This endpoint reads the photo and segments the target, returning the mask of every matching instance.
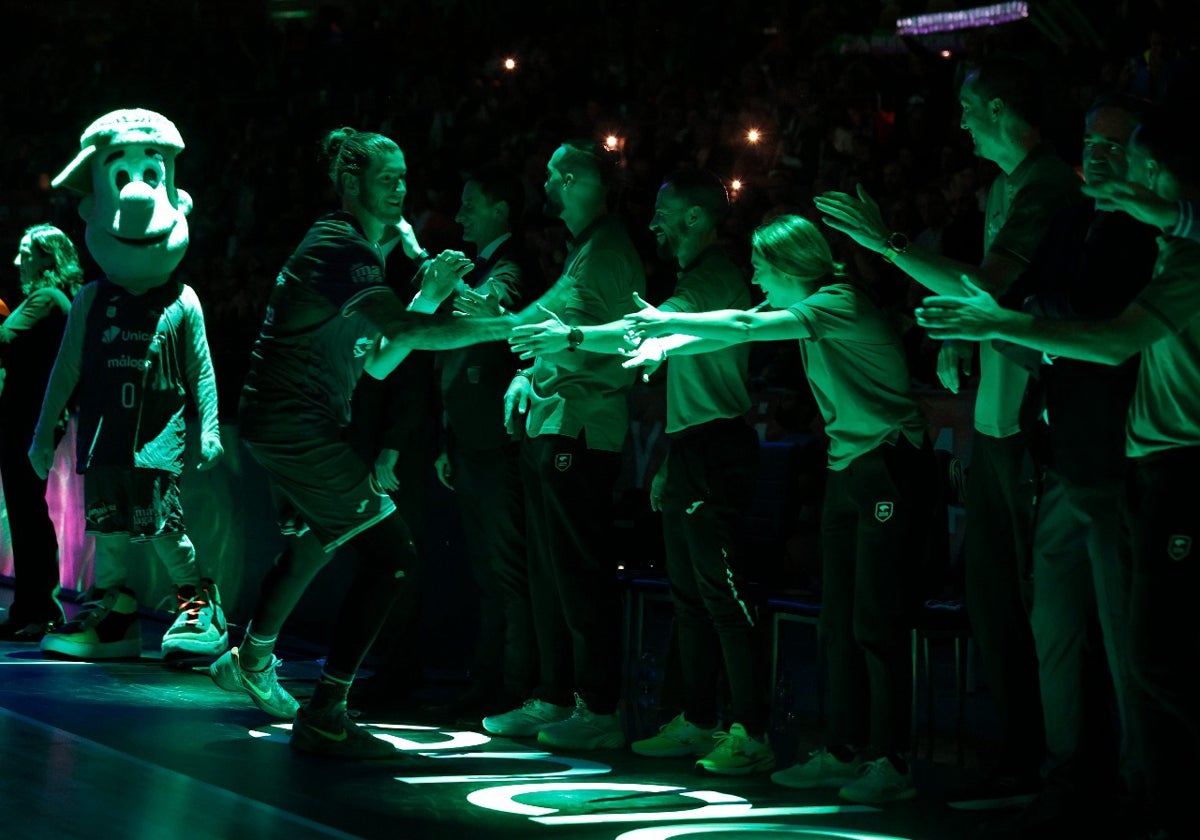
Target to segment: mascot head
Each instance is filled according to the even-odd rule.
[[[51,183],[84,194],[78,211],[86,223],[86,241],[89,252],[110,280],[136,294],[165,283],[181,261],[188,244],[187,216],[193,205],[189,195],[175,186],[175,158],[185,145],[174,124],[158,113],[141,109],[122,109],[107,114],[94,121],[81,135],[81,152]]]

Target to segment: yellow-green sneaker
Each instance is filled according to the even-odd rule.
[[[699,769],[712,774],[738,776],[770,771],[775,766],[776,758],[774,752],[766,742],[750,736],[741,723],[733,723],[728,732],[717,731],[714,735],[717,745],[707,756],[698,760],[695,766]]]
[[[645,756],[654,757],[704,756],[711,752],[717,745],[715,738],[716,729],[702,729],[687,721],[682,713],[660,728],[658,733],[650,737],[633,742],[630,747],[634,753]]]

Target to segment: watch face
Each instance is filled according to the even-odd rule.
[[[902,252],[909,246],[909,239],[905,234],[897,232],[890,235],[888,241],[888,247],[898,252]]]

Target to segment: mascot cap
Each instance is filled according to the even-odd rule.
[[[93,192],[91,171],[88,162],[93,154],[110,146],[125,144],[151,144],[173,149],[177,152],[184,148],[184,143],[178,130],[172,122],[156,112],[142,109],[121,109],[109,113],[96,120],[84,130],[80,140],[81,150],[70,164],[51,181],[53,187],[64,187],[85,194]]]

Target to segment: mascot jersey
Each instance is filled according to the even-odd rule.
[[[164,470],[178,475],[183,469],[186,392],[190,390],[196,402],[203,436],[218,438],[217,399],[200,303],[193,289],[175,280],[136,296],[105,279],[84,286],[72,307],[58,363],[79,359],[77,402],[79,411],[76,470],[83,472],[94,465]]]
[[[273,290],[242,394],[240,428],[244,439],[265,441],[316,425],[346,426],[349,422],[351,396],[364,367],[366,355],[376,346],[379,332],[354,306],[368,295],[390,291],[384,283],[384,258],[378,247],[367,240],[353,215],[339,210],[317,220],[283,268]]]

